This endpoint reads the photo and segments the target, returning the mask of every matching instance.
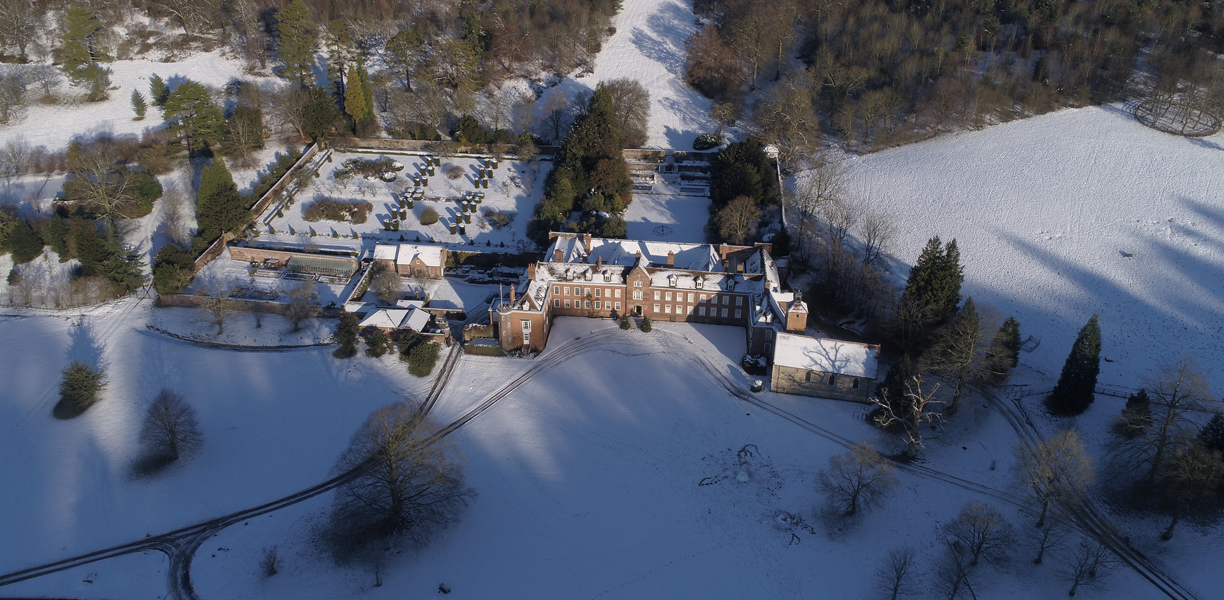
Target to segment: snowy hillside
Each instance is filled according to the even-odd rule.
[[[1093,312],[1099,312],[1103,336],[1102,383],[1134,387],[1155,364],[1189,354],[1210,366],[1224,363],[1224,147],[1224,135],[1198,139],[1167,135],[1140,125],[1122,107],[1110,106],[1065,111],[850,159],[851,189],[889,212],[899,231],[892,253],[904,262],[895,271],[903,279],[928,237],[957,238],[965,267],[963,294],[1021,320],[1023,334],[1042,340],[1036,351],[1022,355],[1022,362],[1047,373],[1051,388],[1077,332]],[[1224,372],[1217,368],[1212,375],[1215,392],[1224,391]]]

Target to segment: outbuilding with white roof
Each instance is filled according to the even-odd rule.
[[[780,333],[777,337],[774,351],[771,384],[771,391],[868,403],[875,389],[879,368],[879,346],[853,342]]]

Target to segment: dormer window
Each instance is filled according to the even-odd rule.
[[[704,289],[704,279],[701,277],[697,277],[695,280],[695,284],[697,289]]]
[[[677,277],[673,275],[669,275],[669,286],[673,288],[677,287]]]
[[[605,282],[610,282],[611,280],[611,274],[610,272],[605,270],[603,273],[603,277]]]

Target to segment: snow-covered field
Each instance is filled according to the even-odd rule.
[[[890,213],[899,233],[891,252],[902,261],[896,272],[902,279],[929,237],[957,238],[965,268],[963,294],[1021,320],[1023,335],[1041,339],[1041,345],[1022,360],[1048,374],[1051,388],[1078,330],[1094,311],[1100,314],[1103,342],[1101,382],[1132,387],[1157,364],[1191,354],[1209,368],[1224,364],[1224,175],[1224,136],[1185,139],[1143,127],[1122,108],[1113,105],[1059,112],[850,159],[851,190]],[[1224,370],[1213,368],[1210,380],[1217,394],[1224,392]]]
[[[693,142],[700,133],[716,131],[717,125],[709,119],[710,101],[683,83],[684,43],[696,30],[691,0],[624,0],[621,12],[612,20],[617,32],[605,41],[590,74],[567,77],[551,93],[564,93],[571,99],[581,92],[593,90],[601,81],[626,78],[640,81],[651,95],[651,111],[647,147],[691,151]]]

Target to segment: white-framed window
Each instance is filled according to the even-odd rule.
[[[739,319],[741,318],[742,312],[740,309],[736,309],[735,311],[734,309],[734,318]]]
[[[658,291],[654,291],[653,295],[653,299],[657,301],[661,299],[661,293]]]
[[[691,304],[692,303],[694,303],[695,299],[695,294],[693,293],[688,293],[687,296],[687,302]]]
[[[596,288],[594,291],[594,295],[596,298],[600,298],[602,290],[600,288]]]
[[[552,305],[556,308],[559,308],[560,306],[560,302],[562,302],[558,299],[554,299],[554,304]]]
[[[730,301],[730,300],[729,296],[721,296],[721,301],[722,305],[729,305]]]
[[[601,308],[601,302],[599,301],[595,301],[595,306],[593,307],[597,310],[600,310]]]
[[[665,305],[664,304],[665,313],[667,314],[671,314],[672,312],[672,306],[669,304]]]
[[[703,316],[703,318],[706,314],[706,310],[705,307],[699,307],[698,310],[698,316]]]
[[[678,314],[683,314],[683,306],[681,305],[676,305],[675,308],[675,313]]]
[[[591,300],[590,302],[589,300],[584,302],[584,307],[588,309],[592,308],[591,307]]]
[[[617,310],[620,310],[620,302],[617,302],[615,306],[611,307],[614,308]]]
[[[665,295],[665,300],[670,302],[673,298],[672,297],[672,292],[666,292]]]
[[[689,306],[688,307],[688,312],[691,316],[695,311],[696,307],[695,305],[691,305]]]
[[[742,306],[743,301],[743,297],[741,296],[736,296],[735,299],[735,305],[738,306]]]
[[[530,346],[531,320],[522,319],[520,323],[523,339],[523,346]]]
[[[565,299],[564,302],[564,307],[567,308],[571,308],[571,302],[569,299]]]
[[[621,296],[621,290],[618,288],[614,290],[614,297],[616,298],[620,298]]]
[[[637,300],[642,300],[643,298],[643,294],[641,290],[634,290],[633,292],[632,299]]]
[[[583,288],[579,286],[574,287],[575,295],[580,297],[583,296]]]
[[[728,309],[722,307],[721,312],[721,317],[725,319],[728,315]]]
[[[656,314],[660,312],[660,305],[658,304],[654,304],[653,307],[653,312],[656,313]]]
[[[708,302],[711,295],[707,294],[701,294],[701,301],[704,302]]]
[[[643,282],[639,280],[633,283],[634,287],[639,288],[643,287]]]
[[[553,293],[557,295],[561,294],[560,287],[561,286],[554,286]]]

